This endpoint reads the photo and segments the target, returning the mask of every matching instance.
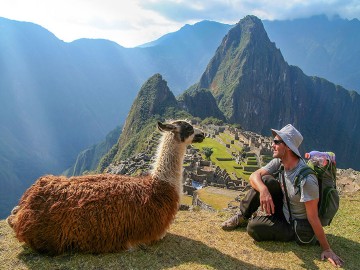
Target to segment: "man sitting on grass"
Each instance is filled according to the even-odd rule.
[[[300,244],[312,244],[319,243],[322,249],[321,258],[323,261],[326,257],[334,266],[343,266],[343,260],[332,251],[328,242],[319,218],[318,213],[319,189],[318,182],[315,175],[311,174],[304,178],[301,187],[301,192],[298,192],[294,186],[295,177],[301,169],[307,165],[301,157],[298,148],[302,142],[303,138],[299,131],[289,124],[279,130],[272,129],[274,139],[272,144],[273,152],[273,159],[265,166],[252,173],[249,179],[252,189],[248,192],[240,203],[240,212],[222,224],[223,230],[230,230],[247,225],[247,231],[249,235],[257,241],[288,241],[295,240]],[[271,176],[279,171],[281,165],[284,169],[283,176],[283,182]],[[258,216],[252,217],[260,205],[266,216]],[[289,202],[286,201],[286,197],[289,197]],[[286,190],[288,195],[284,196]],[[289,211],[288,203],[291,206]]]

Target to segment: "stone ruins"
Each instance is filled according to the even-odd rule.
[[[201,126],[207,137],[214,139],[227,148],[231,158],[223,158],[222,160],[234,160],[238,165],[235,169],[242,169],[244,174],[249,175],[265,163],[271,158],[271,139],[259,135],[249,131],[240,130],[232,127],[210,125],[208,126]],[[183,190],[185,194],[192,196],[197,189],[208,186],[227,189],[236,190],[242,192],[246,191],[250,187],[246,179],[238,178],[235,174],[229,175],[226,170],[214,165],[211,161],[204,160],[200,151],[189,146],[184,159],[183,182]],[[154,132],[147,141],[147,145],[145,151],[134,156],[115,165],[113,164],[108,167],[106,173],[133,175],[145,173],[149,171],[160,134],[158,132]]]

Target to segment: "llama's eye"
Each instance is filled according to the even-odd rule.
[[[190,134],[194,133],[194,129],[193,128],[189,128],[188,127],[187,132]]]
[[[189,128],[188,126],[186,130],[189,132],[193,132],[194,130],[192,126],[189,126]]]

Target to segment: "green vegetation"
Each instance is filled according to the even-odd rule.
[[[192,204],[193,197],[188,195],[183,195],[181,198],[181,204],[182,204],[186,205],[191,206]]]
[[[118,151],[118,147],[119,147],[118,143],[117,143],[101,158],[99,164],[97,168],[97,172],[103,172],[105,168],[109,166],[112,163],[115,156]]]
[[[218,119],[213,117],[208,117],[204,119],[201,123],[201,124],[207,126],[205,125],[213,124],[219,126],[223,125],[224,124],[223,120]]]
[[[219,137],[224,143],[229,144],[232,139],[233,141],[233,137],[228,133],[221,133],[220,132]]]
[[[230,174],[230,177],[234,172],[238,178],[242,174],[238,171],[240,170],[235,169],[234,166],[238,165],[233,159],[232,161],[232,156],[227,152],[226,147],[215,140],[210,138],[205,138],[205,140],[201,143],[195,144],[192,146],[200,150],[207,147],[208,148],[212,148],[213,152],[213,153],[210,158],[210,159],[214,165],[221,167],[219,168],[224,169]],[[230,159],[228,160],[223,160],[219,161],[218,158],[223,159]]]
[[[209,138],[205,138],[204,142],[197,144],[195,144],[192,146],[200,150],[206,148],[210,148],[213,150],[213,154],[211,155],[210,159],[215,166],[219,166],[222,169],[227,171],[232,179],[238,178],[242,178],[248,181],[249,175],[259,166],[255,165],[237,164],[228,150],[225,146],[214,139]],[[245,165],[246,170],[242,169]],[[204,154],[204,158],[206,158],[205,156]]]
[[[203,152],[205,156],[206,159],[209,160],[210,160],[210,158],[213,153],[213,152],[212,148],[208,147],[203,147]]]
[[[228,207],[229,202],[234,201],[235,197],[238,195],[238,191],[227,190],[215,188],[207,187],[208,188],[203,188],[197,191],[197,193],[202,202],[203,202],[209,205],[216,210],[220,211]]]

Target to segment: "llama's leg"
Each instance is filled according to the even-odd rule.
[[[159,240],[161,240],[166,236],[167,232],[166,230],[160,237]]]
[[[14,224],[14,221],[13,223],[16,214],[19,210],[20,208],[19,206],[15,206],[12,210],[10,215],[8,216],[10,217],[7,217],[6,221],[11,228],[13,228]]]
[[[9,215],[11,216],[7,217],[6,221],[11,228],[13,228],[13,224],[14,226],[13,222],[14,216],[13,215]]]

